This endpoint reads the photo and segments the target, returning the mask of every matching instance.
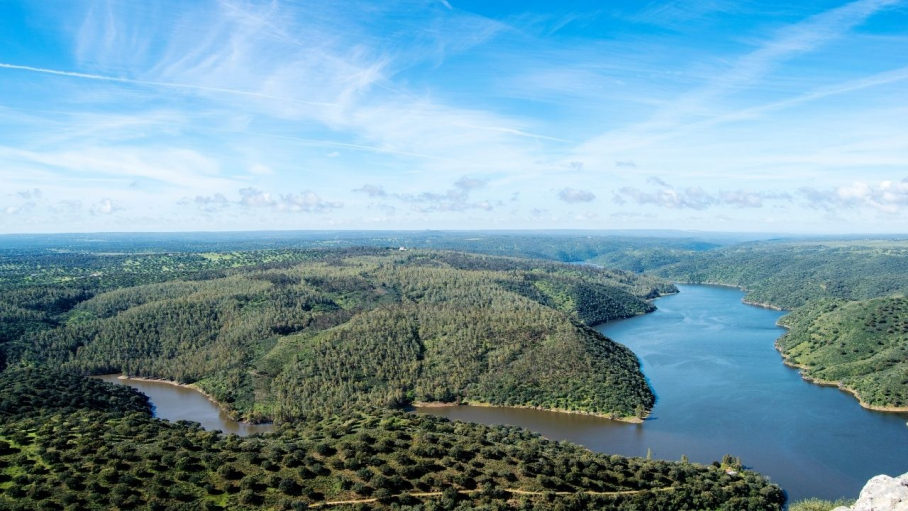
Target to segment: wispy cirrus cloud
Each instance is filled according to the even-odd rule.
[[[11,20],[0,19],[0,31],[15,27],[24,37],[54,42],[26,52],[0,51],[0,179],[6,186],[0,202],[0,230],[25,230],[43,222],[43,229],[244,229],[339,225],[368,228],[452,228],[519,227],[588,225],[603,228],[616,219],[641,227],[711,229],[710,214],[696,217],[632,215],[651,206],[688,210],[735,209],[735,221],[751,230],[771,214],[798,220],[785,228],[841,228],[827,219],[827,211],[892,211],[893,225],[908,209],[900,205],[898,181],[884,187],[888,175],[901,175],[908,160],[905,131],[908,40],[895,35],[908,18],[904,0],[846,0],[837,4],[798,3],[779,6],[723,0],[657,1],[600,8],[577,5],[569,12],[539,11],[525,4],[496,4],[473,10],[443,2],[339,4],[224,0],[137,2],[90,0],[65,5],[12,0]],[[105,200],[124,209],[105,215]],[[850,182],[866,183],[868,189],[847,190]],[[659,172],[664,181],[645,181],[650,172]],[[614,202],[601,200],[612,189]]]
[[[577,152],[590,160],[595,155],[602,155],[598,159],[629,149],[645,147],[683,133],[692,126],[703,127],[705,123],[712,124],[734,120],[742,115],[741,109],[728,110],[717,106],[729,97],[753,87],[780,65],[791,59],[814,51],[840,38],[875,14],[899,4],[902,0],[855,0],[847,4],[812,15],[798,22],[786,25],[755,41],[753,50],[717,66],[708,73],[703,81],[657,109],[647,120],[612,130],[592,138],[579,146]],[[774,101],[767,105],[744,109],[752,113],[760,109],[784,108],[801,102],[850,91],[849,86],[827,88],[793,101]],[[888,81],[875,83],[871,80],[862,84],[868,88]]]

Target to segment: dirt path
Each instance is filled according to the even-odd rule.
[[[504,489],[503,491],[516,495],[522,495],[539,496],[547,494],[564,495],[571,495],[577,493],[583,493],[594,496],[611,496],[630,495],[649,492],[655,492],[674,491],[673,487],[638,490],[631,490],[608,492],[585,491],[581,492],[558,491],[554,492],[530,491],[515,489]],[[377,502],[378,498],[370,498],[368,499],[334,501],[327,501],[310,504],[309,508],[318,508],[335,506],[340,505],[349,505],[373,503]],[[442,496],[444,492],[411,492],[409,496],[419,498]],[[458,494],[472,494],[481,492],[481,490],[459,490]],[[394,498],[403,496],[404,494],[393,495]]]

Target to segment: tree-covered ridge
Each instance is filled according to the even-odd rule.
[[[629,416],[654,404],[634,354],[585,325],[647,312],[654,308],[645,300],[676,289],[656,278],[583,266],[446,252],[372,250],[310,251],[271,263],[110,290],[81,289],[78,298],[36,320],[39,328],[24,320],[20,335],[6,341],[6,353],[20,364],[59,368],[92,374],[117,372],[194,384],[245,418],[286,420],[375,405],[401,406],[414,401],[465,400]],[[49,309],[46,295],[33,301],[30,288],[17,289],[8,296],[23,298],[8,307],[37,313]]]
[[[838,383],[854,391],[864,404],[880,408],[908,408],[908,299],[899,297],[858,301],[820,300],[798,308],[779,322],[790,329],[776,344],[790,363],[801,366],[805,375],[820,381]]]
[[[10,371],[0,376],[4,402],[21,412],[12,415],[0,413],[0,508],[14,510],[61,509],[305,509],[328,502],[351,501],[334,509],[370,508],[471,509],[669,509],[780,510],[785,498],[781,490],[750,470],[729,476],[718,463],[710,466],[596,454],[571,444],[551,441],[516,427],[453,423],[439,418],[389,411],[352,412],[322,420],[286,424],[273,434],[244,438],[203,430],[193,423],[172,423],[152,418],[147,409],[135,409],[135,398],[123,388],[66,374],[31,371]],[[63,408],[52,399],[35,399],[35,395],[68,397],[83,405]],[[32,395],[6,394],[7,388],[32,388]]]
[[[708,283],[739,286],[747,291],[746,301],[793,309],[818,298],[838,298],[850,300],[860,300],[908,293],[908,243],[893,241],[855,241],[851,242],[779,242],[751,243],[687,254],[682,260],[650,269],[655,274],[677,281],[691,283]]]

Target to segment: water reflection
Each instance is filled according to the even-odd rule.
[[[166,382],[119,378],[119,374],[97,376],[97,378],[112,383],[126,385],[135,388],[148,396],[153,406],[154,416],[172,421],[185,420],[198,422],[207,430],[220,430],[226,433],[232,433],[242,436],[273,431],[273,424],[252,424],[235,421],[216,404],[199,391],[189,387],[171,384]]]

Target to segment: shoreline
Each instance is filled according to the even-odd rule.
[[[774,342],[774,348],[780,355],[783,365],[793,369],[797,369],[802,379],[811,384],[828,387],[835,387],[856,399],[861,407],[868,410],[887,413],[903,413],[908,412],[908,406],[902,407],[873,405],[864,401],[858,391],[844,384],[840,381],[825,380],[805,374],[809,367],[792,362],[787,354],[783,352],[778,341],[781,337]],[[742,304],[778,311],[787,312],[791,310],[767,303],[749,301],[742,297]],[[706,282],[696,283],[678,281],[677,284],[688,285],[706,285],[731,288],[747,293],[747,289],[742,286]],[[781,323],[783,318],[779,318],[775,325],[790,330],[787,326]]]
[[[844,384],[840,381],[824,380],[804,373],[810,368],[802,364],[798,364],[790,360],[789,356],[784,353],[779,345],[777,340],[774,344],[774,348],[778,351],[782,359],[783,364],[789,368],[796,369],[803,380],[814,385],[826,387],[834,387],[850,395],[857,400],[859,405],[863,408],[868,410],[886,413],[903,413],[908,412],[908,407],[883,406],[875,405],[865,402],[856,390]]]
[[[194,384],[184,384],[171,380],[145,377],[129,376],[122,374],[117,375],[117,379],[122,380],[129,380],[154,383],[159,383],[188,388],[200,393],[213,403],[231,419],[239,424],[250,426],[274,425],[274,421],[260,422],[252,422],[247,420],[237,419],[231,414],[236,411],[230,410],[212,396]],[[99,376],[106,376],[104,375],[96,375]]]
[[[591,416],[604,419],[632,424],[641,424],[645,422],[645,418],[641,419],[634,416],[617,418],[614,418],[609,415],[602,413],[563,409],[558,409],[524,405],[502,405],[490,403],[474,401],[463,401],[459,403],[433,402],[413,402],[410,406],[417,409],[422,408],[450,408],[462,406],[479,407],[484,408],[495,407],[515,409],[524,409],[544,411],[556,413]]]

